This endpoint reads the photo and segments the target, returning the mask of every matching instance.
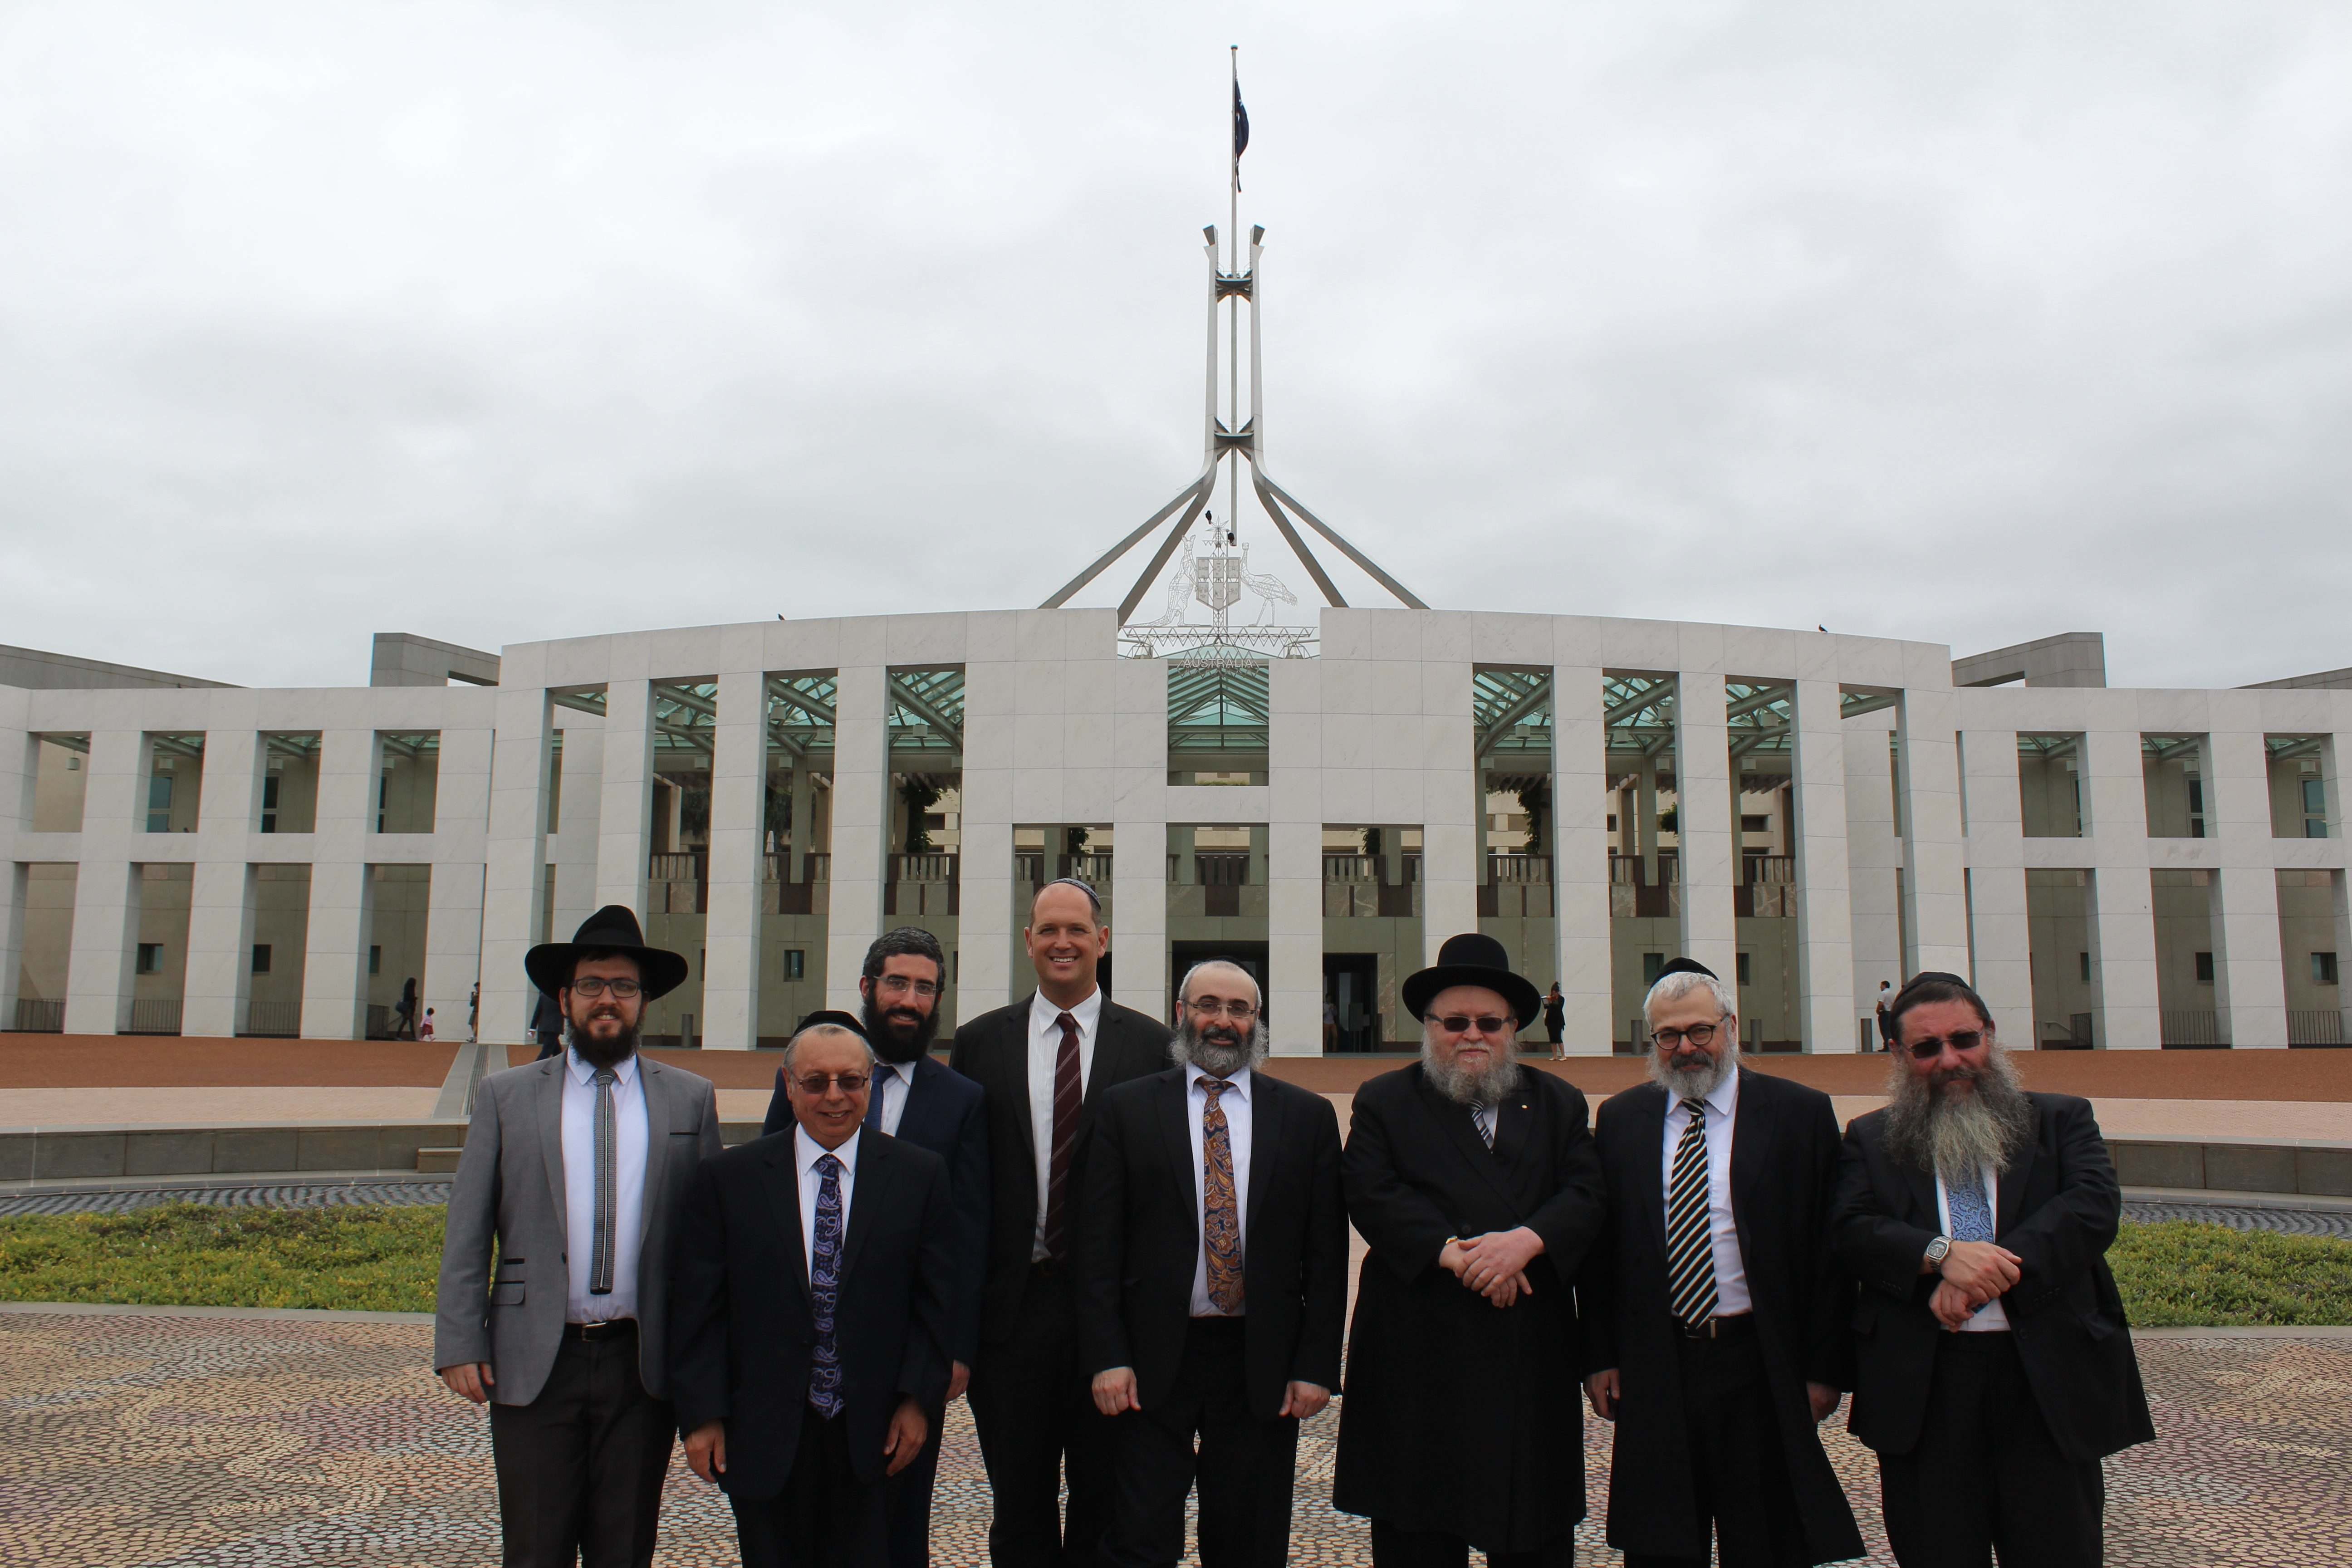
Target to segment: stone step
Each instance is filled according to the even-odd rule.
[[[462,1151],[460,1147],[446,1148],[419,1148],[416,1156],[416,1170],[421,1173],[444,1173],[456,1172]]]

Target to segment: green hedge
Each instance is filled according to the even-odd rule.
[[[445,1211],[437,1207],[268,1210],[181,1205],[114,1215],[0,1218],[0,1300],[432,1311]],[[2132,1324],[2141,1326],[2352,1325],[2352,1241],[2234,1231],[2219,1226],[2171,1222],[2125,1227],[2110,1257]]]

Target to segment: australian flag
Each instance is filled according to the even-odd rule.
[[[1249,138],[1249,121],[1236,79],[1234,84],[1233,116],[1233,155],[1235,190],[1239,189],[1238,167],[1240,159],[1248,145]]]

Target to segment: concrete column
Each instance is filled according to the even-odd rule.
[[[1903,690],[1897,710],[1897,784],[1902,803],[1900,816],[1906,874],[1903,886],[1911,949],[1907,973],[1929,970],[1967,974],[1969,962],[1965,870],[1954,700],[1949,689],[1910,687]]]
[[[2141,737],[2137,731],[2089,731],[2084,734],[2082,780],[2086,818],[2084,847],[2094,868],[2092,951],[2100,1004],[2095,1039],[2103,1048],[2158,1048],[2161,1028],[2145,811]]]
[[[28,893],[28,874],[16,836],[30,828],[37,746],[26,726],[29,701],[23,690],[0,689],[0,1027],[14,1028],[21,975],[22,944]]]
[[[792,773],[792,826],[790,833],[789,877],[793,882],[804,883],[808,879],[808,858],[814,840],[814,794],[812,767],[807,758],[795,759]]]
[[[195,863],[192,871],[191,903],[183,998],[182,1034],[187,1037],[228,1037],[242,1027],[249,989],[253,921],[252,879],[246,858],[249,835],[257,830],[264,754],[259,735],[249,721],[237,728],[215,728],[205,732]]]
[[[545,687],[535,683],[499,688],[496,701],[485,874],[482,891],[480,1038],[490,1043],[511,1044],[524,1041],[537,997],[522,966],[528,949],[541,939],[542,892],[546,847],[550,703]],[[565,822],[589,822],[571,784],[572,775],[567,742]]]
[[[714,748],[703,1007],[705,1048],[750,1049],[756,1044],[762,813],[765,752],[765,679],[761,670],[722,673],[718,679]]]
[[[1605,1056],[1612,1051],[1612,1004],[1606,738],[1602,717],[1601,670],[1595,667],[1559,667],[1552,671],[1554,867],[1556,910],[1556,968],[1564,998],[1564,1047],[1571,1054]]]
[[[1283,821],[1252,828],[1253,849],[1264,843],[1268,901],[1269,975],[1265,1004],[1273,1053],[1281,1056],[1320,1056],[1323,1047],[1321,1024],[1323,1003],[1321,869],[1321,822]]]
[[[1478,889],[1483,879],[1486,851],[1485,797],[1479,787],[1474,726],[1469,700],[1473,677],[1470,664],[1432,661],[1423,665],[1421,735],[1423,853],[1422,868],[1424,961],[1432,963],[1446,938],[1477,930]],[[1316,897],[1318,917],[1321,899],[1318,836]],[[1320,984],[1318,958],[1316,1023],[1319,1037]],[[1524,967],[1528,955],[1513,954]]]
[[[2003,729],[1964,731],[1960,745],[1974,984],[1990,1009],[2001,1035],[2020,1048],[2032,1048],[2039,1037],[2039,1021],[2034,1016],[2016,732]]]
[[[1903,848],[1895,832],[1889,717],[1875,712],[1841,725],[1846,786],[1848,879],[1852,909],[1852,950],[1856,984],[1852,1005],[1855,1017],[1874,1010],[1878,980],[1892,979],[1899,985],[1906,975],[1898,889]]]
[[[1792,847],[1797,878],[1796,929],[1800,1030],[1806,1050],[1816,1053],[1851,1052],[1854,1047],[1853,965],[1851,949],[1852,909],[1848,858],[1845,763],[1839,686],[1832,680],[1798,680],[1791,709],[1791,792],[1795,824]]]
[[[2265,747],[2260,731],[2224,731],[2207,735],[2201,747],[2208,837],[2219,842],[2221,864],[2216,872],[2212,906],[2217,1008],[2224,1014],[2225,1034],[2233,1047],[2286,1047],[2286,1008]]]
[[[11,858],[0,858],[0,1022],[14,1029],[21,979],[23,934],[28,897],[28,866]],[[0,732],[0,746],[9,746],[9,737]]]
[[[1643,757],[1639,766],[1634,792],[1636,799],[1636,819],[1643,886],[1659,886],[1660,858],[1657,837],[1659,832],[1658,771],[1655,756]]]
[[[420,1006],[434,1009],[436,1037],[443,1041],[465,1040],[469,994],[481,976],[481,953],[487,867],[478,859],[436,860],[430,869],[424,972],[420,978]]]
[[[2347,1026],[2347,1037],[2352,1037],[2352,1005],[2343,1005],[2343,1000],[2352,990],[2340,984],[2344,965],[2352,960],[2352,875],[2339,868],[2331,876],[2334,921],[2334,949],[2339,955],[2339,1007]],[[2337,824],[2331,817],[2330,826],[2332,832]]]
[[[1731,832],[1731,784],[1724,678],[1716,672],[1679,672],[1675,710],[1675,758],[1681,894],[1680,933],[1683,952],[1731,983],[1737,965],[1737,937],[1733,892],[1738,866]]]
[[[305,956],[301,1033],[308,1039],[354,1039],[365,1037],[367,983],[366,962],[372,911],[372,888],[368,869],[377,780],[381,773],[380,746],[373,730],[329,730],[322,732]]]
[[[65,1032],[68,1034],[114,1034],[128,1026],[139,902],[134,858],[135,836],[144,821],[143,773],[148,750],[142,732],[134,730],[92,731],[68,967]]]
[[[555,874],[555,899],[548,924],[553,936],[569,936],[596,909],[597,858],[600,842],[604,729],[601,719],[572,709],[551,711],[551,726],[562,731],[561,796],[554,812],[554,828],[543,840],[544,861]]]
[[[643,679],[615,679],[608,685],[602,779],[600,786],[596,907],[622,903],[645,920],[650,897],[649,852],[654,760],[651,683]]]
[[[1013,934],[1018,923],[1013,867],[1017,667],[1006,661],[971,662],[966,667],[961,861],[955,1017],[961,1022],[1003,1005],[1015,992]],[[1114,964],[1114,988],[1125,998],[1120,970]],[[1109,914],[1115,932],[1124,918],[1115,905]]]
[[[836,686],[836,728],[833,803],[830,902],[828,919],[826,994],[828,1006],[856,1011],[865,952],[880,932],[886,836],[890,807],[888,744],[886,722],[887,673],[880,665],[841,668]]]

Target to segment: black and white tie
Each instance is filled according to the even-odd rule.
[[[1475,1126],[1486,1146],[1491,1150],[1495,1146],[1496,1108],[1483,1102],[1473,1101],[1470,1107]]]
[[[595,1199],[590,1289],[591,1295],[611,1295],[614,1287],[615,1213],[617,1205],[617,1136],[614,1089],[617,1074],[610,1068],[598,1069],[593,1076]]]
[[[1679,1321],[1696,1328],[1714,1317],[1717,1300],[1711,1250],[1711,1224],[1705,1101],[1694,1099],[1683,1101],[1690,1118],[1675,1149],[1667,1207],[1667,1257],[1670,1311]]]

